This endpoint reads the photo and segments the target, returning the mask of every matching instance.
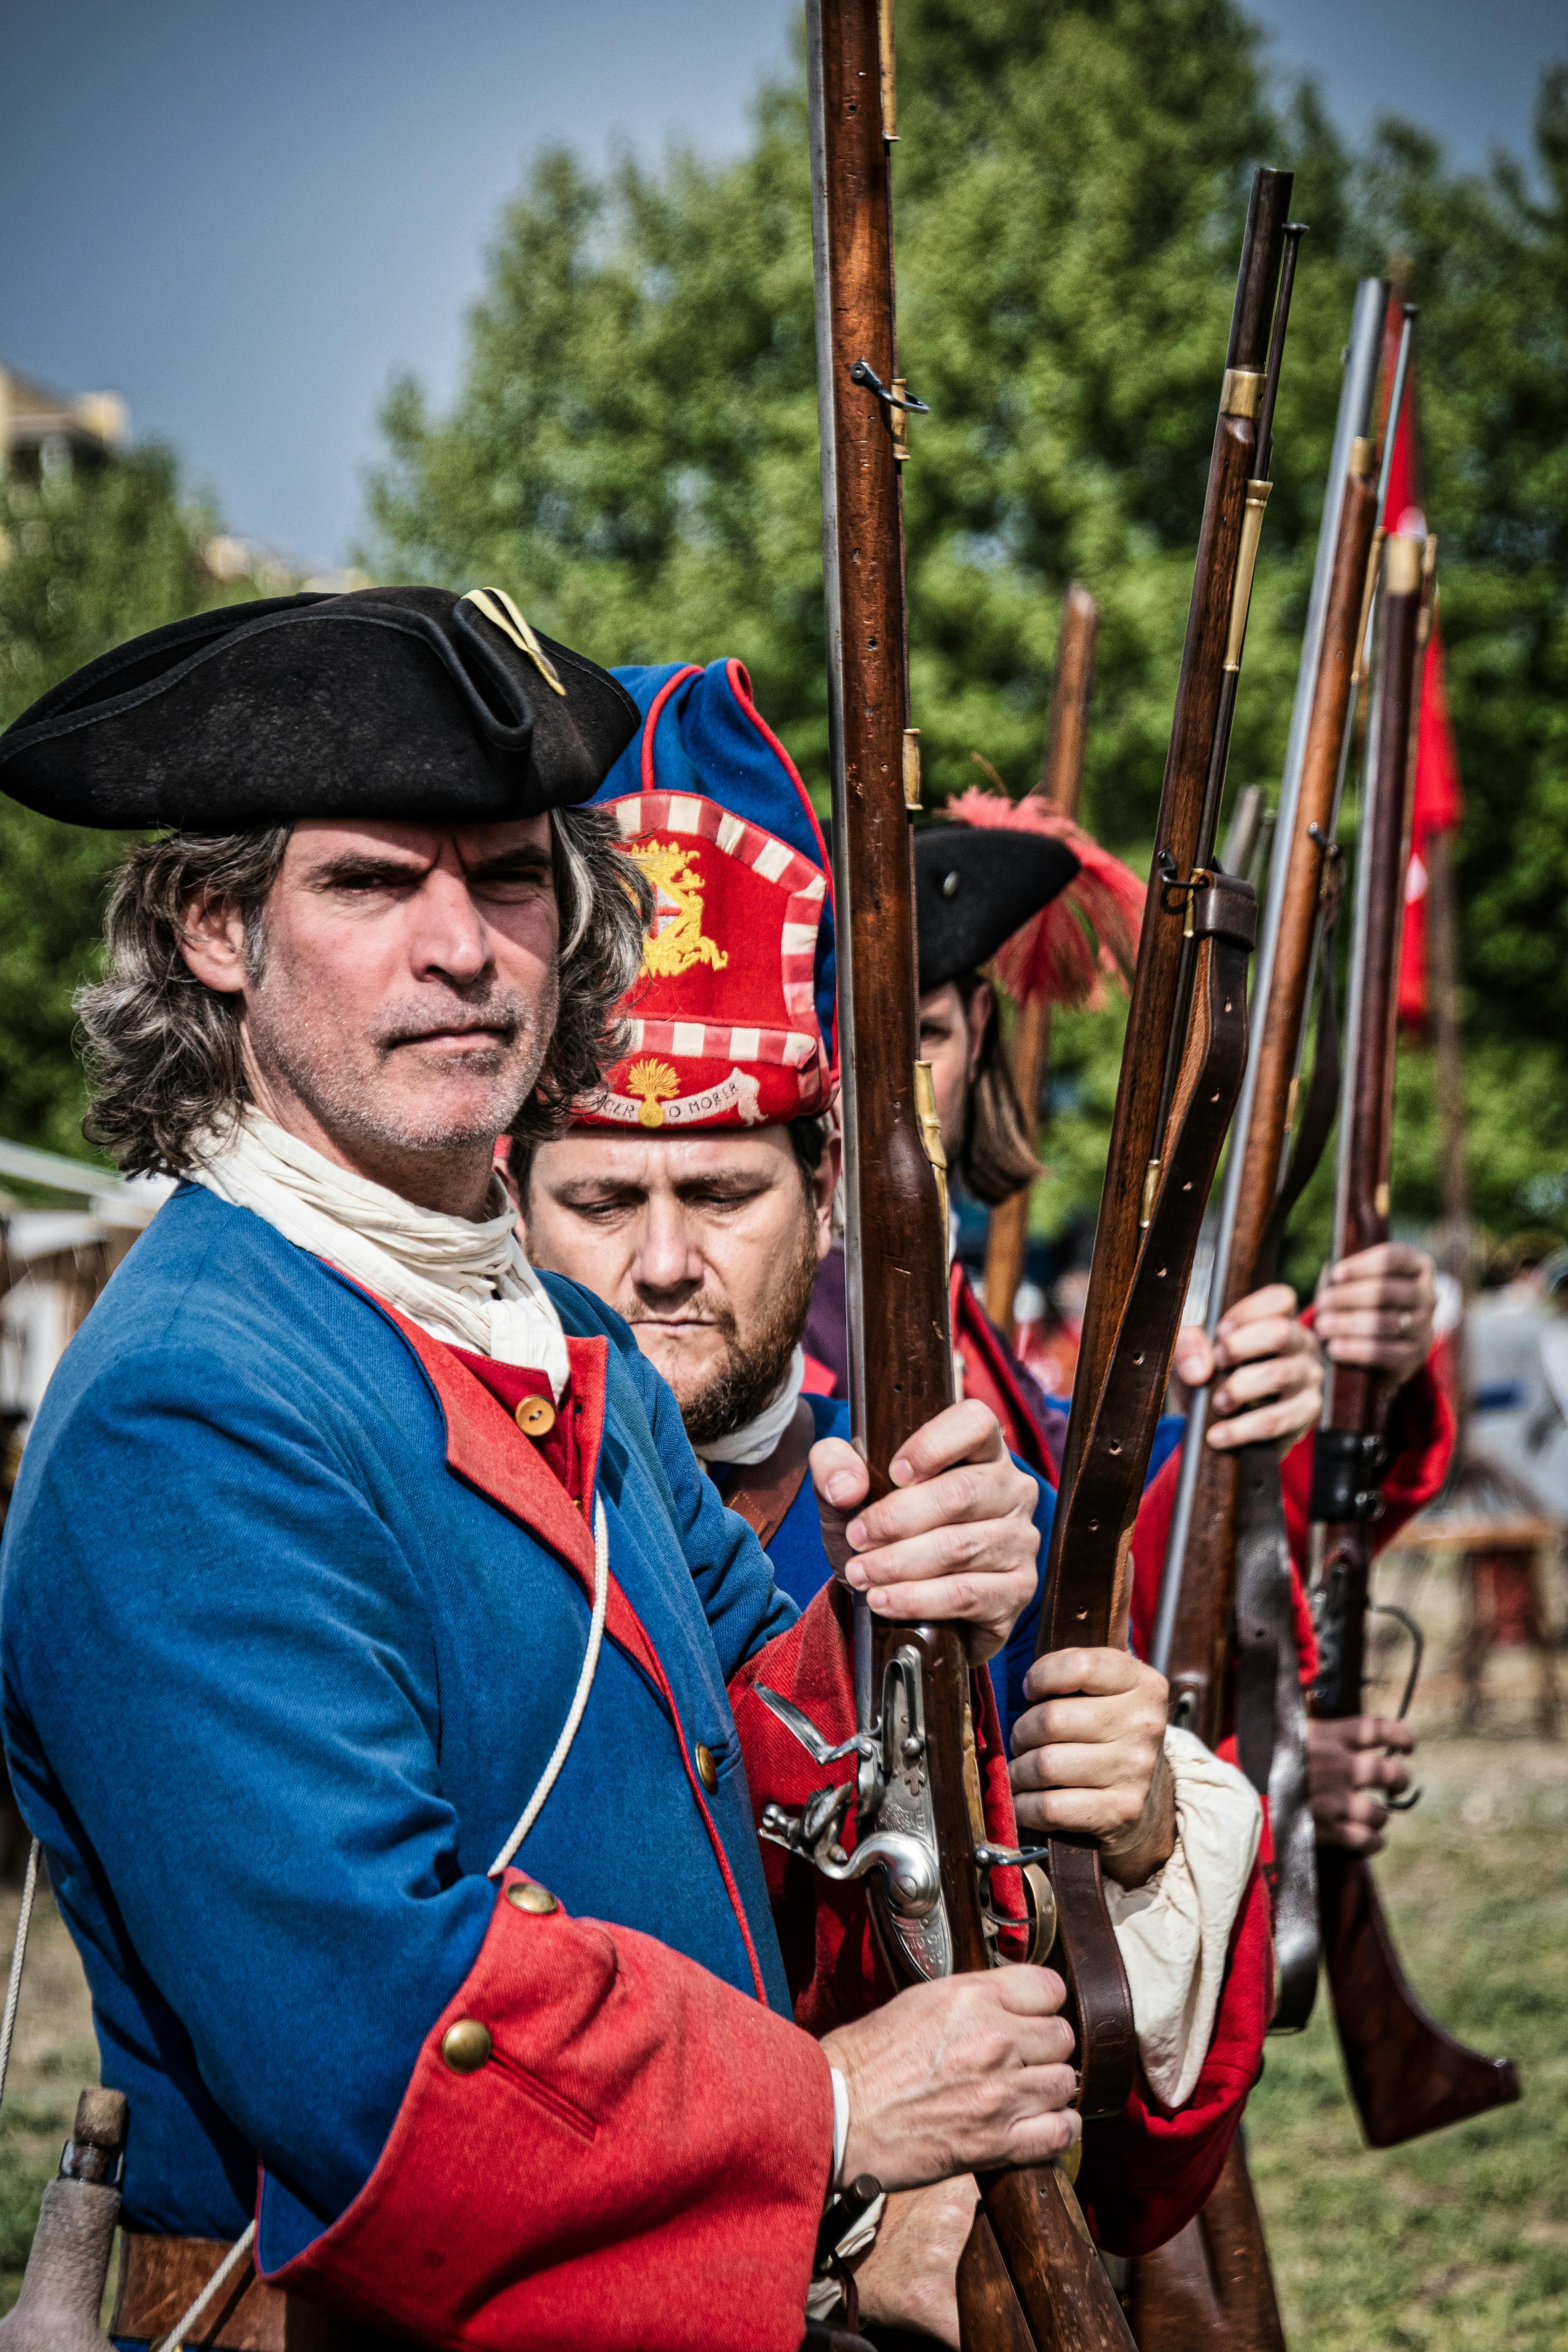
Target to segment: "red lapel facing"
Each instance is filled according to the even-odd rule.
[[[500,1403],[447,1348],[374,1293],[353,1285],[394,1324],[420,1361],[437,1396],[446,1426],[447,1466],[487,1498],[500,1505],[566,1561],[591,1596],[595,1574],[592,1527],[595,1479],[605,1423],[607,1393],[607,1339],[566,1338],[574,1392],[583,1404],[581,1444],[583,1507],[580,1512]],[[609,1578],[605,1631],[653,1679],[678,1721],[679,1714],[651,1641],[613,1574]]]
[[[334,1266],[333,1270],[393,1324],[423,1366],[440,1404],[447,1432],[447,1463],[453,1472],[536,1534],[570,1565],[591,1594],[595,1574],[595,1548],[591,1527],[596,1474],[607,1412],[607,1339],[566,1338],[573,1388],[584,1407],[580,1436],[584,1505],[580,1513],[500,1402],[447,1348],[374,1293]],[[750,1963],[756,1997],[766,2007],[768,1997],[750,1925],[726,1850],[699,1780],[679,1706],[652,1641],[612,1572],[608,1579],[605,1632],[649,1676],[668,1711],[687,1780],[711,1843]]]
[[[607,1408],[607,1340],[603,1335],[588,1339],[566,1337],[572,1391],[583,1410],[577,1437],[580,1453],[580,1473],[584,1518],[591,1521],[595,1482]]]
[[[572,1566],[591,1593],[595,1570],[590,1464],[584,1448],[584,1508],[580,1513],[500,1402],[442,1344],[384,1299],[374,1297],[375,1305],[396,1327],[423,1366],[441,1405],[447,1431],[447,1462],[454,1473],[531,1529]],[[597,1427],[591,1406],[584,1410],[584,1421],[594,1432],[593,1467],[603,1426],[605,1340],[599,1339]],[[584,1363],[587,1382],[593,1381],[593,1367]],[[568,1344],[592,1349],[595,1342]]]

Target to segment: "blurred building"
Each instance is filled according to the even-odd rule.
[[[8,1180],[63,1195],[66,1206],[29,1208],[0,1190],[0,1517],[25,1435],[59,1358],[110,1275],[174,1187],[171,1179],[124,1179],[63,1157],[0,1140],[0,1186]]]
[[[34,478],[59,465],[93,467],[123,449],[130,433],[129,410],[122,397],[110,391],[78,394],[63,393],[0,361],[0,472]]]

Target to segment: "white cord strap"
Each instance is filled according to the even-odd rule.
[[[41,1852],[40,1841],[35,1837],[31,1842],[25,1877],[3,2017],[0,2017],[0,2103],[3,2101],[15,2030],[32,1913],[36,1895]]]
[[[240,2263],[250,2253],[256,2236],[256,2224],[253,2219],[242,2235],[229,2250],[222,2263],[173,2328],[153,2348],[153,2352],[181,2352],[184,2339],[195,2326]]]
[[[595,1498],[595,1574],[593,1609],[586,1653],[568,1715],[554,1748],[521,1816],[487,1873],[489,1879],[497,1878],[504,1872],[534,1823],[563,1767],[583,1718],[590,1695],[600,1654],[606,1612],[608,1580],[608,1547],[607,1526],[602,1498]]]

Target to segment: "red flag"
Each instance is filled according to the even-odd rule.
[[[1431,837],[1457,827],[1464,813],[1459,767],[1447,702],[1445,654],[1438,615],[1434,609],[1420,690],[1410,861],[1407,868],[1398,995],[1398,1018],[1404,1027],[1424,1029],[1427,1013],[1426,898]],[[1412,366],[1398,421],[1390,469],[1385,520],[1389,531],[1426,531],[1422,481],[1415,420],[1414,370]],[[1403,318],[1402,300],[1396,293],[1389,303],[1384,349],[1384,403],[1389,396]]]

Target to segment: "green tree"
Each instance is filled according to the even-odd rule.
[[[217,526],[208,508],[183,493],[173,455],[148,446],[88,472],[44,473],[38,481],[0,480],[0,725],[7,724],[60,678],[128,636],[257,589],[247,581],[218,585],[206,570],[201,551]],[[80,1156],[84,1091],[72,1045],[72,992],[95,966],[107,877],[123,850],[122,837],[56,824],[0,797],[0,1135]]]

